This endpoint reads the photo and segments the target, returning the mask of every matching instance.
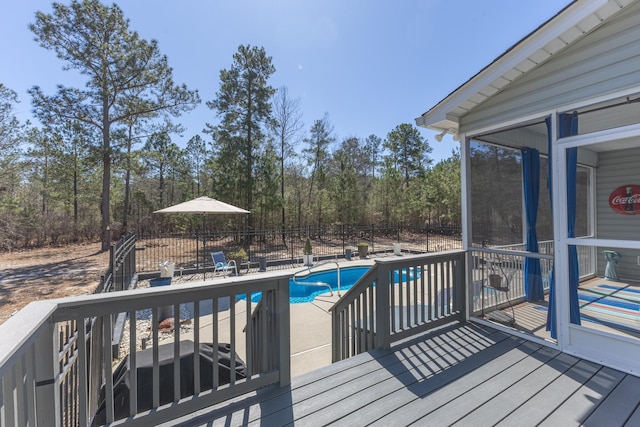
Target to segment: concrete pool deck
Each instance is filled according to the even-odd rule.
[[[338,294],[334,291],[332,296],[328,291],[316,297],[312,302],[304,303],[290,304],[291,352],[291,373],[292,377],[301,375],[332,363],[331,350],[331,315],[329,310],[339,299]],[[239,300],[235,303],[236,343],[236,352],[245,360],[246,354],[245,339],[243,330],[246,319],[246,301]],[[220,342],[229,342],[230,310],[226,309],[218,314],[219,327],[218,332]],[[200,342],[213,341],[212,316],[206,315],[200,317]],[[366,259],[340,262],[341,268],[364,266],[370,266],[374,264],[374,259]],[[320,266],[321,262],[317,269],[311,270],[315,272],[335,268],[335,264],[331,263]],[[307,268],[300,267],[295,269],[281,270],[292,274],[301,271]],[[181,333],[181,339],[193,339],[193,333]]]

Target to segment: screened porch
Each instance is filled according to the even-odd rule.
[[[636,181],[640,149],[632,138],[620,139],[604,136],[615,129],[633,126],[639,111],[636,94],[587,105],[554,115],[532,119],[524,123],[480,134],[468,139],[466,175],[469,249],[472,256],[469,285],[469,304],[472,317],[485,320],[545,340],[557,342],[557,308],[550,292],[556,282],[568,286],[570,323],[593,331],[609,333],[636,342],[640,336],[640,250],[634,248],[639,237],[640,189]],[[566,224],[566,236],[576,242],[561,253],[554,248],[554,219],[556,224]],[[560,190],[562,203],[554,210],[552,199],[553,178],[566,183],[566,193]],[[555,149],[566,167],[549,174]],[[569,277],[558,276],[553,264],[567,260]],[[595,136],[594,143],[561,145],[566,141],[589,138]]]

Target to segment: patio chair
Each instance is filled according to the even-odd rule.
[[[237,277],[238,273],[237,268],[235,260],[226,261],[224,254],[221,250],[217,252],[212,252],[211,255],[213,260],[214,266],[214,274],[218,272],[223,273],[227,271],[234,271]]]
[[[487,313],[486,317],[491,320],[509,325],[514,325],[516,321],[514,308],[510,299],[511,283],[513,281],[516,271],[505,273],[503,264],[505,263],[498,257],[497,259],[490,261],[490,269],[488,277],[483,284],[484,289],[486,289],[488,294],[493,294],[497,308],[499,301],[498,294],[502,293],[511,311],[511,316],[499,310],[497,310]]]

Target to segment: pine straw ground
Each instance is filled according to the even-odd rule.
[[[100,253],[100,243],[47,248],[3,253],[0,253],[0,324],[5,322],[11,315],[24,307],[31,301],[78,295],[92,294],[99,284],[100,276],[108,266],[109,251]]]

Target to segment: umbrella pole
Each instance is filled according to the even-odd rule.
[[[205,228],[205,215],[202,215],[203,235],[203,265],[203,280],[206,280],[206,265],[205,267],[206,259],[206,235],[204,230]]]
[[[200,265],[199,260],[199,231],[197,227],[196,229],[196,264],[197,272],[199,272]]]

